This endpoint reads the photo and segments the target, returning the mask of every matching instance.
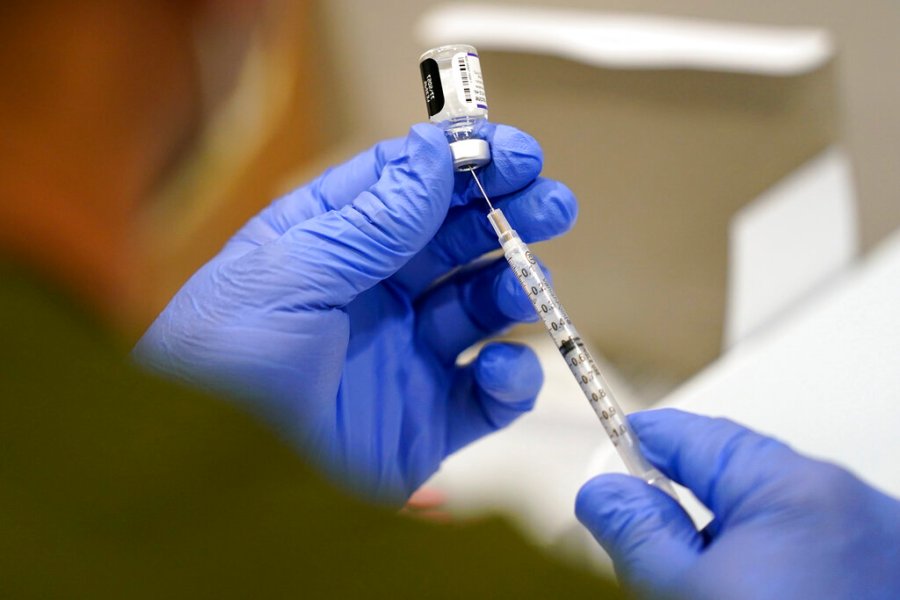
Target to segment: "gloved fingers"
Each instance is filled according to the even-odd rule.
[[[498,259],[489,263],[477,265],[448,279],[419,299],[416,304],[417,322],[416,336],[419,342],[430,349],[444,364],[453,364],[461,352],[475,343],[500,332],[518,322],[534,321],[537,317],[531,303],[504,259]]]
[[[703,547],[703,543],[690,518],[677,502],[661,491],[632,476],[616,474],[595,477],[582,487],[576,499],[576,516],[613,559],[618,576],[628,585],[649,593],[664,593],[673,589],[679,576],[694,563]]]
[[[243,253],[279,237],[295,226],[330,210],[338,209],[348,204],[379,180],[387,164],[401,154],[407,141],[405,137],[385,140],[358,154],[344,163],[330,168],[310,183],[294,190],[274,201],[239,230],[228,243],[225,250],[226,256]]]
[[[246,224],[225,246],[217,259],[237,257],[279,237],[295,226],[331,210],[339,210],[349,204],[380,180],[386,166],[401,155],[409,141],[409,136],[382,141],[344,163],[328,170],[316,179],[275,201]],[[536,141],[530,136],[512,127],[487,123],[480,132],[492,145],[492,162],[479,172],[490,195],[507,194],[524,188],[536,178],[542,167],[542,152]],[[449,166],[439,174],[453,179],[453,202],[460,205],[472,197],[474,182],[469,174],[457,173]]]
[[[487,122],[479,128],[478,135],[487,140],[491,146],[492,161],[477,171],[480,180],[486,191],[492,198],[512,193],[523,189],[536,179],[543,167],[543,150],[533,137],[513,127]],[[462,172],[457,174],[453,205],[463,204],[482,197],[470,173]]]
[[[689,488],[716,516],[716,521],[722,523],[745,503],[784,483],[781,478],[790,474],[789,468],[802,458],[785,445],[773,439],[756,433],[727,419],[706,417],[672,409],[661,409],[632,414],[629,419],[649,460],[671,478]]]
[[[499,196],[521,190],[532,182],[542,170],[543,156],[540,146],[533,137],[515,128],[501,124],[487,123],[478,131],[492,146],[492,161],[478,172],[487,193]],[[402,152],[406,138],[396,138],[383,141],[346,162],[327,171],[305,188],[321,208],[321,212],[340,209],[379,180],[385,166]],[[457,185],[470,199],[475,191],[473,179],[468,173],[458,173],[455,179],[461,183]],[[288,208],[289,202],[283,208]]]
[[[337,210],[350,203],[361,193],[379,181],[386,166],[402,153],[407,142],[406,136],[382,141],[344,163],[326,171],[309,186],[311,195],[318,201],[323,210]]]
[[[431,125],[416,125],[410,132],[402,153],[386,165],[378,182],[338,211],[329,211],[288,230],[282,237],[224,266],[226,271],[240,271],[240,280],[255,303],[273,303],[276,307],[301,306],[325,309],[345,306],[359,294],[392,275],[430,240],[446,216],[452,188],[451,157],[443,132]]]
[[[485,346],[471,364],[458,368],[447,408],[448,438],[448,454],[488,434],[504,427],[532,409],[543,381],[543,374],[537,357],[531,349],[522,345],[506,343],[493,343]]]
[[[496,235],[486,217],[487,205],[482,202],[452,209],[445,222],[430,243],[394,276],[394,280],[415,297],[435,281],[457,267],[467,264],[483,254],[499,247]],[[571,191],[563,184],[553,180],[539,178],[521,191],[498,198],[495,206],[501,210],[526,243],[542,241],[561,235],[573,227],[577,214],[577,202]]]

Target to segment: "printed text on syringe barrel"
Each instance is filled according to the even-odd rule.
[[[544,322],[547,330],[602,424],[611,441],[617,448],[629,471],[636,474],[646,473],[651,467],[643,460],[636,446],[635,439],[610,394],[597,366],[549,284],[544,278],[535,258],[520,239],[514,237],[502,244],[506,259],[535,308],[536,312]]]

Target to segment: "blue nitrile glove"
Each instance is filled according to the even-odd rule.
[[[498,246],[470,174],[454,174],[448,144],[441,130],[431,125],[416,125],[406,138],[384,142],[274,203],[249,222],[214,259],[192,277],[147,332],[134,351],[139,361],[167,373],[227,392],[243,400],[328,469],[369,496],[400,502],[437,470],[444,457],[480,437],[501,428],[531,408],[543,379],[538,362],[531,350],[514,344],[489,344],[469,366],[456,367],[457,356],[467,347],[520,321],[535,319],[532,308],[503,259],[464,266]],[[486,189],[525,238],[534,241],[558,235],[572,227],[576,212],[575,198],[563,184],[537,177],[542,167],[542,152],[533,138],[510,127],[490,125],[484,129],[493,149],[493,162],[480,171]]]
[[[605,474],[590,481],[581,489],[576,504],[577,516],[611,555],[623,583],[651,598],[730,599],[900,599],[900,502],[869,487],[843,469],[799,455],[784,444],[755,433],[728,420],[703,417],[669,409],[633,414],[630,420],[650,461],[674,480],[688,487],[715,515],[715,520],[700,534],[678,504],[662,492],[630,476]]]

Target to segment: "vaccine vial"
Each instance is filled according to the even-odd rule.
[[[427,51],[420,58],[420,69],[427,108],[430,121],[444,129],[449,142],[456,170],[462,171],[477,168],[489,163],[491,159],[490,146],[480,135],[481,126],[487,121],[488,108],[480,62],[476,49],[471,45],[455,44],[438,47]]]

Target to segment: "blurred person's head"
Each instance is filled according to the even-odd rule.
[[[0,257],[7,256],[41,270],[72,288],[86,300],[111,312],[125,304],[131,270],[128,241],[133,213],[183,155],[197,135],[209,105],[224,95],[239,68],[241,56],[260,12],[263,0],[6,0],[0,4],[0,133]]]

